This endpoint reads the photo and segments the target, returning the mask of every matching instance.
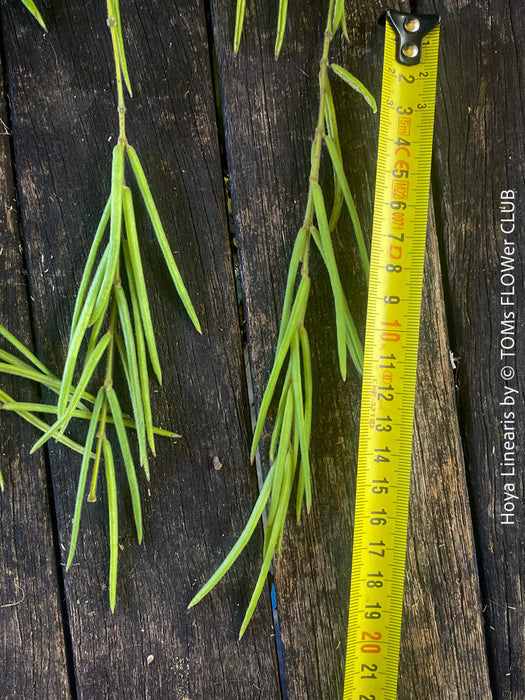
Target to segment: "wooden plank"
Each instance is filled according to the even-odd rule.
[[[291,1],[287,36],[280,61],[273,59],[274,8],[248,2],[244,37],[238,58],[232,55],[233,10],[214,2],[214,22],[230,172],[255,394],[259,401],[271,366],[290,251],[305,207],[311,141],[317,113],[317,74],[326,8]],[[425,301],[422,364],[419,385],[424,397],[418,416],[418,439],[414,455],[413,499],[401,675],[402,697],[488,697],[489,691],[484,653],[479,594],[466,485],[455,410],[453,378],[448,363],[448,351],[436,244],[432,237]],[[312,346],[316,391],[312,452],[314,491],[313,513],[298,526],[289,524],[282,554],[276,566],[276,586],[288,698],[340,697],[342,689],[348,603],[352,504],[357,446],[359,380],[353,373],[343,386],[336,367],[333,308],[327,281],[318,259],[314,258],[313,289],[308,322]],[[370,231],[378,124],[361,103],[332,80],[351,179],[366,231]],[[383,40],[381,31],[374,23],[384,6],[370,1],[349,9],[350,46],[336,45],[334,55],[379,95]],[[346,288],[354,301],[361,331],[364,324],[364,283],[356,269],[356,253],[344,220],[335,239]],[[438,483],[428,481],[429,461]],[[461,526],[462,540],[455,537],[452,525]],[[450,488],[457,494],[457,501],[449,503]]]
[[[494,698],[525,697],[525,644],[523,584],[525,573],[523,526],[525,521],[522,462],[524,412],[525,340],[522,316],[524,280],[523,274],[524,244],[521,234],[525,212],[523,202],[525,129],[523,112],[525,7],[519,2],[478,2],[470,3],[441,2],[444,26],[441,83],[437,129],[436,165],[439,178],[439,218],[448,265],[449,309],[452,323],[454,352],[458,359],[458,394],[476,536],[486,634]],[[508,258],[508,271],[504,269],[504,257]],[[502,192],[515,192],[512,198]]]
[[[236,570],[216,595],[190,612],[185,609],[194,592],[226,554],[233,533],[241,530],[256,492],[256,477],[246,468],[249,415],[215,113],[203,2],[184,0],[167,4],[157,2],[121,4],[134,98],[128,101],[128,133],[141,158],[184,280],[195,303],[204,331],[202,338],[194,331],[175,295],[150,231],[146,228],[143,251],[164,374],[164,386],[154,390],[154,416],[159,424],[177,429],[183,436],[179,442],[159,441],[150,486],[142,478],[145,542],[140,547],[135,544],[129,499],[122,479],[118,600],[114,616],[109,611],[107,588],[107,527],[104,488],[99,488],[99,503],[85,508],[75,565],[65,579],[78,697],[211,698],[279,697],[279,687],[270,603],[260,608],[251,637],[239,644],[231,630],[239,627],[256,570],[259,536],[250,551],[249,577]],[[109,190],[111,144],[115,143],[117,125],[110,42],[102,2],[46,4],[49,36],[22,28],[19,6],[11,2],[7,12],[5,44],[13,106],[17,160],[24,231],[39,353],[55,370],[62,366],[74,296],[90,242]],[[68,546],[79,460],[53,445],[49,447],[62,551]],[[215,471],[213,457],[218,457],[224,467]]]
[[[19,418],[5,411],[0,411],[0,432],[2,439],[0,466],[5,482],[4,490],[0,497],[0,649],[0,674],[3,698],[36,697],[46,693],[55,698],[69,697],[69,689],[61,597],[54,546],[53,519],[49,499],[46,463],[41,453],[28,457],[29,449],[35,438],[35,431]],[[16,193],[14,182],[8,115],[2,65],[0,61],[0,183],[0,323],[8,328],[26,343],[31,345],[27,283],[23,262]],[[0,380],[1,389],[17,400],[36,400],[39,393],[25,383],[3,375]],[[13,350],[2,338],[2,349]]]
[[[414,438],[402,644],[399,677],[398,697],[465,698],[490,698],[491,693],[485,648],[479,584],[476,563],[474,537],[460,435],[457,420],[455,388],[444,309],[444,301],[435,223],[433,216],[427,239],[417,387],[417,402]]]

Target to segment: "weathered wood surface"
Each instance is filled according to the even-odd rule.
[[[42,452],[29,456],[28,452],[34,439],[34,429],[14,415],[1,415],[0,469],[6,482],[0,509],[0,587],[1,691],[3,697],[35,697],[46,686],[53,697],[62,698],[69,696],[67,636],[62,619],[61,573],[57,569],[56,538],[45,456]],[[9,318],[12,330],[22,341],[31,346],[29,311],[28,277],[25,269],[19,223],[11,146],[9,136],[6,97],[3,78],[0,91],[0,241],[0,312],[3,318]],[[22,400],[37,400],[38,394],[32,386],[21,390],[15,377],[2,377],[1,390]]]
[[[155,395],[154,416],[183,435],[177,443],[159,442],[150,485],[144,483],[145,544],[135,544],[129,502],[123,497],[117,608],[112,616],[107,601],[107,529],[105,495],[85,509],[75,567],[66,574],[62,566],[69,539],[79,460],[55,444],[29,458],[36,431],[1,411],[1,467],[7,484],[1,500],[0,686],[4,697],[280,698],[339,698],[342,690],[358,427],[359,379],[352,374],[344,385],[336,368],[333,304],[320,260],[313,258],[313,291],[308,318],[316,386],[312,448],[314,503],[311,515],[289,525],[275,573],[278,625],[276,631],[269,587],[242,642],[235,640],[261,562],[261,531],[219,587],[192,611],[185,610],[193,593],[218,564],[241,531],[257,493],[257,478],[248,461],[250,411],[242,345],[245,330],[255,399],[258,403],[271,365],[289,256],[305,205],[310,145],[317,112],[317,74],[327,3],[290,1],[287,33],[280,61],[273,60],[276,3],[249,2],[241,51],[236,58],[231,51],[235,2],[121,2],[134,96],[128,103],[128,134],[143,161],[175,254],[203,325],[203,337],[196,334],[176,301],[148,229],[144,249],[165,380]],[[399,698],[516,698],[525,697],[523,603],[523,478],[517,469],[515,525],[501,526],[505,479],[501,477],[504,383],[500,375],[500,191],[523,189],[523,10],[519,0],[459,3],[443,0],[420,8],[443,16],[431,217],[425,278]],[[110,154],[117,130],[110,46],[102,2],[41,5],[51,31],[45,37],[16,0],[2,5],[3,62],[9,99],[2,98],[0,115],[13,134],[0,136],[0,222],[1,322],[18,332],[57,373],[63,364],[74,295],[88,247],[109,188]],[[370,231],[378,118],[334,79],[333,86],[350,177],[366,231]],[[374,21],[385,7],[377,0],[358,3],[347,2],[350,43],[334,42],[333,55],[379,94],[383,35]],[[334,240],[360,328],[364,327],[365,291],[345,218]],[[239,326],[223,172],[228,166],[246,328]],[[513,392],[516,426],[523,423],[523,322],[516,325]],[[515,234],[516,311],[523,288],[522,243]],[[224,136],[216,118],[211,40],[216,53]],[[3,378],[0,387],[21,396],[35,390]],[[456,377],[450,364],[449,349],[460,359]]]
[[[523,525],[525,515],[523,469],[525,347],[523,258],[525,251],[523,238],[524,204],[524,162],[525,130],[523,106],[525,57],[525,8],[521,2],[499,3],[467,3],[458,10],[456,2],[445,2],[441,9],[448,31],[444,35],[439,107],[436,123],[436,199],[447,262],[447,296],[455,353],[459,359],[458,378],[459,414],[462,428],[480,574],[487,649],[495,697],[507,699],[525,697],[525,644],[524,609],[525,541]],[[514,312],[508,327],[502,324],[508,311]],[[508,279],[500,256],[509,258]],[[507,200],[500,193],[512,190],[516,199]],[[508,467],[501,468],[507,453]],[[517,205],[514,212],[507,202]]]
[[[108,607],[107,504],[101,487],[97,504],[85,506],[76,564],[64,578],[66,598],[65,623],[70,629],[76,690],[80,697],[222,698],[231,693],[238,698],[275,697],[279,686],[270,606],[261,606],[252,634],[240,644],[236,637],[256,570],[260,540],[255,541],[244,569],[236,570],[206,610],[186,611],[188,602],[213,562],[225,556],[231,534],[241,530],[256,493],[256,478],[247,465],[248,407],[214,105],[204,9],[191,1],[169,9],[161,2],[127,6],[125,27],[130,39],[128,52],[136,99],[129,102],[128,135],[140,154],[185,281],[194,300],[205,333],[200,337],[192,328],[175,296],[148,228],[143,248],[156,325],[166,330],[157,336],[164,369],[164,386],[156,391],[153,411],[160,424],[174,428],[184,436],[179,442],[159,441],[150,484],[141,479],[145,523],[145,544],[137,546],[126,485],[122,480],[118,603],[113,616]],[[63,363],[75,287],[110,186],[111,147],[115,142],[117,124],[104,3],[55,5],[47,11],[53,31],[45,37],[12,6],[6,14],[5,50],[12,110],[12,128],[36,343],[40,356],[56,371]],[[51,444],[48,451],[60,542],[59,560],[63,562],[67,551],[79,466],[77,456]],[[215,455],[225,465],[219,472],[212,467]],[[6,528],[3,539],[9,541],[14,533]],[[16,668],[8,663],[5,673],[16,674]],[[29,669],[38,658],[24,660]],[[160,88],[151,90],[152,75]],[[43,649],[49,644],[42,633]]]

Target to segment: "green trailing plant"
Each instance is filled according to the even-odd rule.
[[[108,425],[114,426],[129,486],[138,541],[142,541],[142,515],[138,481],[127,428],[133,428],[136,434],[140,464],[149,480],[148,448],[155,455],[155,434],[176,437],[174,433],[153,428],[149,388],[148,360],[159,383],[162,377],[143,269],[131,190],[126,183],[125,169],[126,163],[133,175],[176,290],[194,326],[201,333],[199,321],[173,256],[143,169],[136,151],[127,141],[125,127],[124,84],[131,96],[130,80],[125,55],[118,0],[106,0],[115,63],[119,127],[118,141],[113,150],[110,193],[92,243],[77,296],[71,326],[68,351],[61,380],[53,376],[37,358],[2,327],[0,332],[26,359],[22,359],[0,350],[0,372],[15,374],[37,381],[58,394],[56,406],[18,403],[4,393],[0,394],[1,408],[14,411],[44,431],[31,450],[35,450],[53,438],[83,454],[67,566],[72,564],[79,531],[81,513],[90,469],[91,479],[87,500],[95,502],[100,465],[104,463],[109,512],[110,550],[109,594],[112,611],[116,601],[118,538],[118,503],[113,448],[107,432]],[[121,361],[132,405],[132,416],[125,415],[113,381],[116,363]],[[73,443],[64,433],[73,418],[88,420],[87,438],[83,446]],[[51,426],[36,417],[37,413],[56,414]],[[88,386],[98,381],[100,386],[94,395],[87,392]],[[79,377],[75,386],[73,382],[76,371]]]
[[[334,299],[339,367],[342,378],[346,378],[348,352],[357,371],[362,372],[363,350],[342,286],[332,243],[332,235],[345,203],[353,225],[362,266],[366,279],[369,273],[369,262],[362,230],[344,169],[335,110],[330,84],[332,74],[342,79],[362,96],[375,112],[377,108],[373,97],[363,85],[344,68],[329,61],[330,44],[339,28],[347,35],[344,11],[344,0],[330,0],[319,72],[319,111],[311,152],[311,165],[308,194],[304,219],[295,241],[290,263],[274,362],[260,406],[251,448],[251,462],[255,457],[270,405],[281,380],[282,387],[269,448],[269,469],[250,517],[236,543],[221,565],[190,602],[190,607],[196,604],[212,589],[231,567],[250,539],[260,519],[268,506],[264,537],[262,566],[238,636],[244,633],[263,590],[274,555],[280,553],[286,517],[295,483],[296,486],[295,509],[296,519],[300,518],[303,502],[309,512],[312,500],[309,453],[312,418],[313,383],[309,339],[304,323],[311,291],[309,264],[312,245],[317,248],[327,269]],[[333,169],[334,192],[331,210],[328,214],[324,192],[319,182],[320,166],[323,151],[328,155]],[[234,49],[238,48],[245,2],[237,0],[237,21]],[[286,2],[280,2],[278,27],[285,28]],[[282,38],[278,39],[276,53]]]

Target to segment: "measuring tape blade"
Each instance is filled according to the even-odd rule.
[[[428,206],[439,36],[439,17],[427,15],[411,15],[387,11],[379,141],[364,362],[349,615],[343,700],[379,700],[396,699],[406,551],[406,543],[417,355]]]

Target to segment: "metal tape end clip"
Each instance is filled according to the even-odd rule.
[[[387,10],[382,17],[383,21],[388,20],[395,31],[397,36],[397,40],[396,61],[403,65],[411,66],[419,64],[421,59],[421,48],[423,38],[440,23],[440,19],[439,15],[435,15],[407,14],[392,10]]]

